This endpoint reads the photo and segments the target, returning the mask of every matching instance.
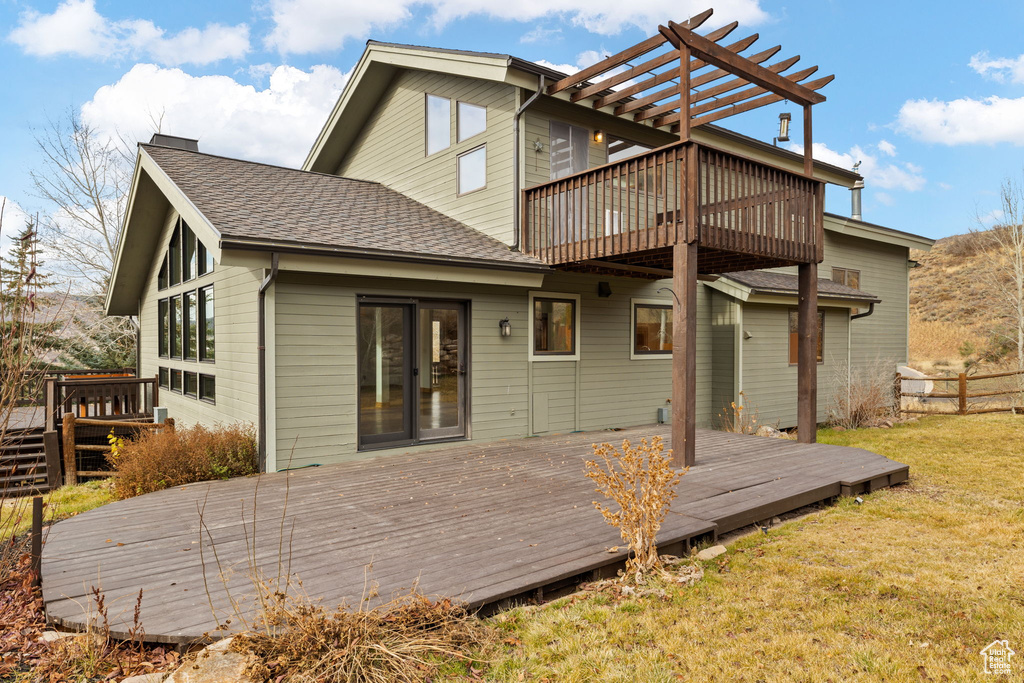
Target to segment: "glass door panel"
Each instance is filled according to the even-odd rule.
[[[407,304],[359,304],[359,447],[374,445],[399,445],[413,441],[413,415],[409,395],[412,384],[412,306]]]
[[[418,350],[417,377],[419,400],[418,415],[419,439],[450,438],[465,435],[465,381],[467,364],[464,333],[465,307],[462,303],[439,302],[420,302],[418,316]]]

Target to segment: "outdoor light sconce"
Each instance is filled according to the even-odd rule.
[[[603,131],[599,130],[595,130],[593,136],[594,142],[599,144],[604,142],[604,138]]]
[[[779,113],[779,134],[774,140],[774,144],[781,142],[787,142],[790,140],[789,133],[789,127],[791,119],[791,114],[788,112]]]
[[[609,282],[605,281],[598,282],[598,293],[599,297],[604,298],[610,297],[612,295],[612,291]]]
[[[511,325],[509,320],[507,317],[499,322],[500,333],[502,337],[511,337]]]

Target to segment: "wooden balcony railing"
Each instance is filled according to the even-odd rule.
[[[690,141],[675,143],[649,152],[526,189],[523,197],[523,242],[525,251],[553,266],[602,259],[607,261],[626,260],[631,255],[661,251],[687,239],[687,214],[694,216],[698,245],[717,254],[712,263],[723,272],[748,268],[819,261],[822,242],[823,183],[799,174]],[[730,261],[729,253],[743,257]],[[695,183],[690,171],[698,174]]]
[[[151,417],[158,402],[159,390],[156,378],[112,377],[93,379],[46,379],[46,431],[53,430],[65,413],[74,413],[76,417],[96,419],[118,417],[122,419],[133,417]]]

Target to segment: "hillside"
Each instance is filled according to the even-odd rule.
[[[987,350],[994,348],[991,331],[1000,325],[998,311],[1001,304],[988,283],[994,257],[984,233],[951,236],[937,241],[929,252],[911,250],[911,258],[920,264],[910,272],[910,363],[922,370],[942,373],[959,370],[966,358],[981,359]],[[965,358],[963,351],[974,350]]]

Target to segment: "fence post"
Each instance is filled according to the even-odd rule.
[[[42,540],[43,506],[43,500],[42,496],[37,496],[33,497],[32,512],[31,545],[31,570],[33,585],[37,587],[41,586],[41,562]]]
[[[901,374],[898,370],[894,375],[893,391],[894,411],[894,415],[899,416],[902,411],[902,378]]]
[[[68,412],[64,414],[62,427],[63,429],[63,439],[64,481],[65,485],[73,485],[77,484],[77,466],[75,448],[75,414]]]
[[[46,378],[44,391],[45,431],[55,431],[56,401],[56,378]]]
[[[967,415],[967,378],[966,373],[959,373],[958,378],[958,413],[961,415]]]

